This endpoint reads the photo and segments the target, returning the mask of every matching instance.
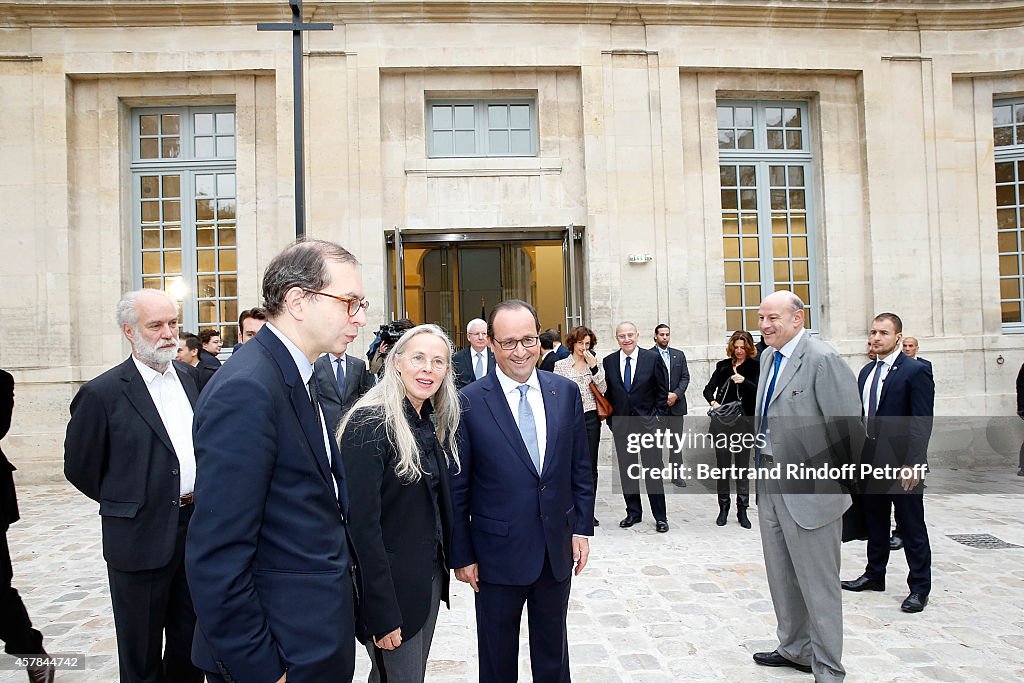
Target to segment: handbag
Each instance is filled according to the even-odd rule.
[[[613,408],[611,404],[600,391],[597,387],[595,383],[591,380],[589,387],[594,397],[599,420],[605,420],[613,414]]]
[[[709,409],[707,415],[711,417],[712,427],[717,426],[725,428],[729,428],[735,426],[744,416],[743,406],[741,400],[737,400],[722,404],[717,407]],[[728,389],[728,382],[731,381],[728,377],[721,388],[721,398],[724,398]],[[740,399],[740,388],[737,384],[737,398]]]

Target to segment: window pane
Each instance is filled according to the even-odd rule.
[[[757,197],[756,190],[740,190],[740,208],[747,210],[757,210]]]
[[[725,281],[727,283],[738,283],[742,282],[741,275],[740,263],[735,261],[729,261],[724,263]]]
[[[207,273],[216,271],[216,259],[214,250],[205,249],[197,250],[197,271]]]
[[[788,178],[790,186],[801,187],[804,185],[804,169],[800,166],[788,166]]]
[[[774,278],[776,282],[786,281],[785,282],[790,281],[790,262],[783,260],[775,260],[773,265],[774,267]]]
[[[233,300],[223,300],[220,305],[220,319],[224,321],[237,320],[238,314],[237,301]]]
[[[786,133],[786,149],[803,149],[802,134],[799,130],[793,131],[789,129]]]
[[[792,266],[793,278],[794,281],[809,281],[809,265],[807,261],[793,261],[791,265]]]
[[[151,136],[159,134],[159,123],[157,115],[142,115],[139,117],[140,127],[140,134],[144,136]],[[1009,118],[1009,112],[1006,117]]]
[[[743,269],[744,281],[749,282],[759,282],[761,278],[760,275],[760,263],[757,261],[748,261],[743,263]]]
[[[214,175],[204,174],[195,176],[196,195],[201,197],[208,196],[214,196]]]
[[[774,127],[782,126],[782,109],[777,107],[767,107],[765,110],[765,122],[767,126]]]
[[[748,285],[744,287],[744,297],[745,295],[747,305],[757,305],[761,300],[761,287],[758,283],[757,285]]]
[[[998,233],[998,251],[1001,253],[1009,253],[1018,251],[1017,235],[1017,231],[1003,231]]]
[[[1020,291],[1019,280],[1015,278],[1013,279],[1004,279],[1000,280],[1000,297],[1003,299],[1020,299],[1021,296]]]
[[[780,130],[769,130],[767,133],[767,144],[769,149],[783,149],[783,132]]]
[[[175,159],[179,157],[180,147],[179,137],[161,138],[161,146],[162,158],[167,159]]]
[[[140,180],[140,188],[142,198],[155,198],[159,196],[158,176],[142,176]]]
[[[769,167],[769,182],[771,187],[784,187],[786,183],[785,166],[773,166],[775,165]]]
[[[181,231],[177,228],[171,229],[165,228],[163,232],[164,247],[168,248],[181,249]]]
[[[234,227],[222,227],[218,230],[219,242],[219,246],[236,246],[236,231]]]
[[[804,195],[804,190],[789,190],[789,206],[791,210],[802,210],[805,208]]]
[[[996,202],[997,206],[1014,206],[1016,203],[1015,187],[1011,184],[1006,186],[997,186],[996,191]]]
[[[805,285],[795,285],[792,290],[794,294],[801,298],[802,301],[807,302],[810,300],[810,290],[809,286]]]
[[[743,258],[759,258],[759,246],[758,239],[753,237],[743,237],[742,239]]]
[[[738,219],[735,215],[723,216],[723,234],[738,234]]]
[[[211,301],[200,301],[198,305],[199,319],[200,324],[206,324],[216,322],[216,310],[215,303]]]
[[[749,107],[735,107],[735,123],[736,127],[753,127],[753,109]]]
[[[1003,323],[1016,323],[1021,322],[1021,304],[1018,302],[1004,302],[1001,304],[1002,320]]]
[[[753,130],[738,130],[737,147],[741,149],[754,149],[754,134]]]
[[[1020,275],[1018,264],[1018,255],[999,256],[999,267],[1000,275],[1007,276],[1016,276]]]
[[[197,135],[210,135],[214,134],[214,115],[209,113],[197,113],[194,117],[194,133]]]
[[[162,178],[162,193],[164,198],[173,198],[180,197],[180,177],[177,175],[164,175]]]
[[[149,249],[160,248],[160,229],[144,229],[142,232],[142,247],[145,249]]]
[[[726,286],[726,305],[730,307],[737,307],[742,305],[741,293],[742,289],[740,286]]]
[[[741,217],[742,232],[745,234],[757,234],[758,230],[758,218],[756,214],[743,214]]]
[[[219,135],[234,134],[235,130],[235,115],[232,113],[216,113],[216,133]]]
[[[802,214],[795,214],[791,217],[790,224],[790,231],[795,234],[806,234],[806,227],[805,216]]]
[[[997,227],[1000,229],[1012,228],[1017,227],[1016,213],[1015,209],[1009,208],[1011,209],[1001,209],[997,210]]]
[[[746,187],[756,187],[756,170],[755,166],[749,165],[739,166],[740,185]]]
[[[237,275],[225,275],[220,277],[220,291],[222,296],[229,297],[237,297]],[[233,318],[237,319],[237,314],[236,316]]]
[[[236,196],[235,175],[232,173],[220,173],[216,177],[217,196],[223,198],[231,198]]]
[[[197,199],[195,202],[195,216],[198,221],[212,221],[215,216],[214,214],[213,201],[208,199]]]
[[[224,136],[218,136],[216,139],[216,156],[219,158],[231,158],[235,156],[235,141],[234,137]]]
[[[214,157],[214,137],[195,137],[195,156],[198,158],[210,158]]]
[[[772,234],[784,234],[788,232],[789,228],[786,214],[782,213],[772,213]]]
[[[806,258],[808,254],[807,251],[807,242],[805,237],[793,237],[791,240],[792,255],[797,258]]]
[[[142,269],[144,274],[157,274],[162,272],[161,267],[161,256],[160,252],[144,252],[142,256]]]
[[[509,125],[508,108],[504,105],[493,105],[488,107],[488,124],[491,129],[504,128],[508,129]]]
[[[1012,123],[1012,105],[993,106],[993,125],[998,126]]]
[[[510,132],[510,151],[514,154],[528,154],[532,153],[532,146],[531,141],[532,137],[530,131],[524,130],[514,130]]]
[[[233,221],[235,218],[235,199],[223,199],[217,201],[217,217],[218,221],[228,220]]]
[[[786,190],[771,190],[770,195],[770,208],[773,210],[780,210],[785,211],[787,207],[786,198]]]
[[[455,128],[458,130],[471,130],[475,129],[474,112],[474,106],[470,105],[460,105],[455,107]]]
[[[730,189],[723,189],[721,192],[721,198],[722,208],[725,210],[735,210],[738,208],[737,197],[737,191]]]
[[[717,124],[719,128],[731,128],[734,126],[733,119],[733,107],[719,106],[717,109]]]
[[[140,141],[140,157],[144,159],[154,159],[159,158],[159,141],[155,138],[145,138]]]
[[[475,131],[467,131],[457,130],[455,133],[455,155],[471,155],[476,153],[475,142]]]
[[[736,167],[723,165],[720,168],[720,184],[723,186],[735,186],[737,181]]]
[[[200,297],[215,297],[217,293],[216,284],[216,276],[210,275],[200,276],[197,279],[197,285],[198,289],[197,294]]]
[[[439,130],[452,128],[452,106],[444,106],[436,105],[432,107],[432,126],[435,131]]]
[[[143,223],[155,223],[160,221],[160,216],[159,203],[155,201],[145,201],[141,203],[141,218]]]
[[[994,142],[995,146],[1007,146],[1013,144],[1013,128],[1009,127],[994,128]],[[143,146],[148,141],[142,140]]]
[[[236,251],[232,248],[228,248],[219,250],[219,267],[220,271],[235,271],[237,266],[236,259]]]
[[[178,200],[162,201],[163,211],[163,220],[166,222],[170,222],[175,223],[180,222],[180,203]]]
[[[215,245],[215,240],[214,229],[211,227],[200,227],[196,229],[196,236],[197,246],[202,247],[211,247]]]
[[[531,129],[530,116],[530,109],[529,105],[511,105],[510,110],[510,123],[513,128],[524,129]]]
[[[496,154],[506,154],[509,152],[508,139],[508,133],[504,131],[490,131],[488,138],[488,153],[493,155]]]
[[[433,135],[433,154],[436,156],[451,156],[453,153],[453,133],[448,130],[443,132],[435,132]]]
[[[726,318],[727,328],[731,330],[743,329],[742,320],[743,322],[743,312],[738,310],[730,310],[726,312]]]
[[[176,135],[180,133],[180,116],[176,114],[166,114],[161,116],[161,134],[166,135],[172,134]]]
[[[164,251],[164,272],[168,274],[181,274],[181,251]]]
[[[758,316],[758,309],[753,309],[751,310],[747,310],[745,314],[745,329],[752,330],[757,329],[759,325]],[[736,327],[732,328],[736,330]]]
[[[739,257],[739,238],[727,237],[724,240],[724,252],[725,258],[732,258],[734,259]]]
[[[787,127],[801,127],[801,110],[798,108],[785,108],[784,117],[785,115],[785,120],[784,125]]]
[[[789,241],[784,237],[776,237],[772,239],[773,255],[778,258],[785,258],[790,256],[789,249]]]
[[[146,289],[158,289],[158,290],[162,288],[162,278],[157,277],[155,278],[143,278],[142,283],[142,287]]]
[[[735,149],[735,138],[733,130],[722,130],[718,132],[719,149]]]

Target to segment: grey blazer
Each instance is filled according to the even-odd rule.
[[[768,433],[774,460],[784,467],[790,463],[802,463],[811,467],[827,464],[853,463],[862,443],[861,404],[855,375],[849,365],[829,346],[805,333],[783,368],[768,407]],[[816,529],[839,519],[851,504],[850,495],[838,486],[819,480],[784,484],[783,499],[794,520],[804,529]],[[759,419],[764,411],[764,397],[777,350],[769,346],[761,359],[761,370],[755,413]]]

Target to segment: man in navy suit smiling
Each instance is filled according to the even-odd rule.
[[[563,377],[534,369],[539,355],[539,322],[533,306],[513,299],[496,305],[489,314],[488,333],[497,368],[462,390],[463,418],[458,432],[462,468],[452,472],[451,484],[454,520],[451,563],[459,580],[470,584],[475,591],[480,682],[501,683],[517,680],[519,630],[523,606],[527,604],[533,680],[537,683],[569,682],[566,620],[571,576],[584,570],[589,554],[588,536],[593,534],[594,491],[581,399],[577,385]]]

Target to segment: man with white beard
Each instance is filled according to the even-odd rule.
[[[199,395],[194,379],[173,364],[178,345],[177,303],[158,290],[139,290],[126,293],[117,305],[117,321],[133,352],[127,360],[83,385],[73,400],[65,444],[65,474],[68,480],[88,497],[98,502],[102,521],[103,553],[107,565],[122,683],[161,681],[200,683],[204,675],[191,663],[191,647],[196,620],[185,576],[184,541],[192,511],[196,467],[192,436],[193,407]]]

